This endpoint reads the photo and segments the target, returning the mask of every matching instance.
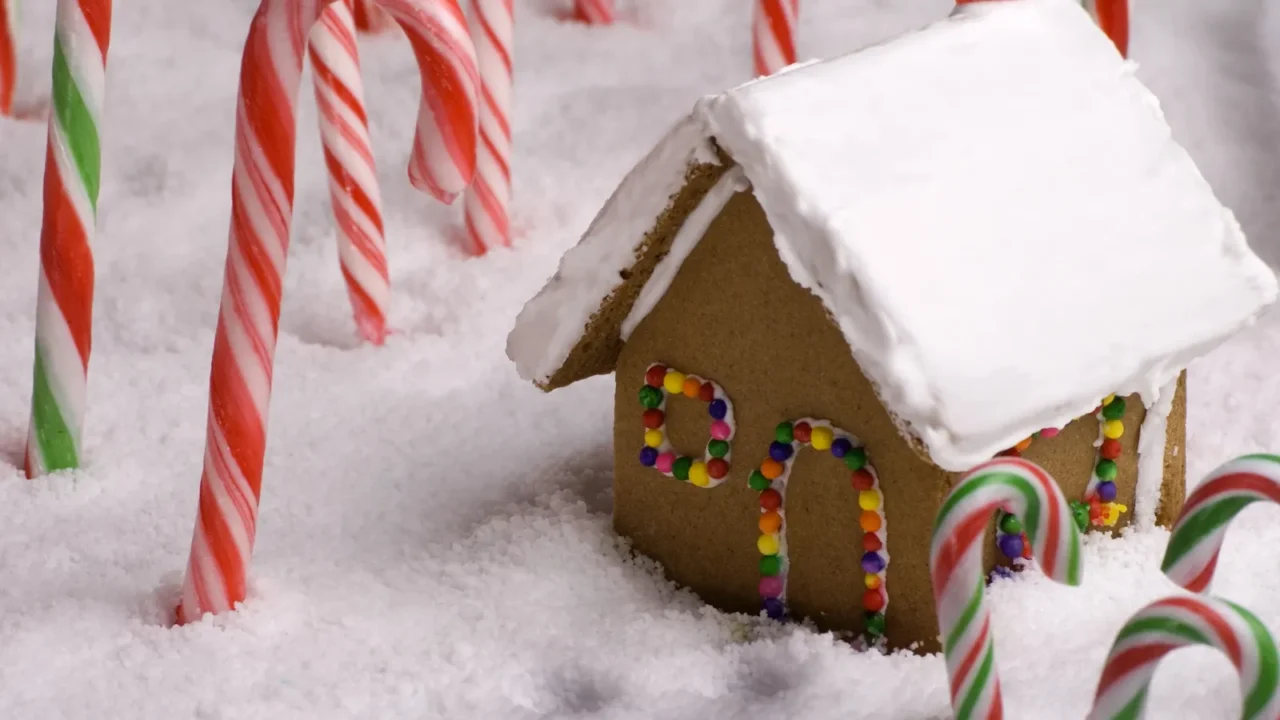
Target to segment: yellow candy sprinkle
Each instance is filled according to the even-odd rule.
[[[865,585],[868,589],[874,590],[879,588],[881,583],[879,576],[872,574],[868,574],[864,575]]]
[[[686,377],[683,373],[673,370],[669,370],[664,378],[663,385],[667,392],[672,393],[681,393]]]
[[[1110,394],[1103,399],[1102,403],[1104,406],[1110,404],[1115,399],[1116,395],[1114,394]]]
[[[664,439],[664,433],[660,430],[653,429],[645,431],[644,438],[645,445],[652,448],[656,448],[660,447]]]
[[[690,467],[689,472],[689,482],[695,486],[704,487],[709,486],[710,478],[706,464],[701,461],[694,461]]]
[[[773,534],[760,535],[757,544],[759,552],[763,555],[770,556],[777,555],[780,549],[778,536]]]
[[[831,429],[824,427],[816,427],[811,430],[810,444],[816,450],[829,450],[834,439]]]
[[[1114,526],[1118,521],[1121,514],[1129,508],[1118,503],[1108,503],[1103,505],[1105,513],[1102,519],[1102,525],[1109,527]]]
[[[878,509],[880,505],[880,495],[878,491],[874,490],[868,490],[859,492],[859,505],[862,510],[873,511]]]
[[[1118,420],[1109,420],[1104,423],[1103,430],[1104,436],[1109,439],[1118,439],[1124,434],[1124,427],[1122,421]]]

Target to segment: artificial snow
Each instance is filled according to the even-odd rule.
[[[624,176],[697,99],[749,79],[749,4],[734,0],[646,0],[621,4],[627,21],[614,28],[585,28],[556,20],[566,3],[517,2],[514,222],[518,249],[471,261],[455,248],[461,209],[440,206],[410,188],[404,176],[420,84],[403,38],[363,41],[371,121],[386,209],[396,331],[384,349],[358,345],[341,283],[310,90],[302,91],[296,210],[250,598],[241,611],[176,629],[168,625],[191,539],[204,439],[208,370],[226,247],[237,62],[255,2],[117,2],[107,92],[97,260],[98,281],[84,470],[27,482],[20,469],[29,406],[45,125],[0,120],[0,681],[0,719],[362,719],[841,720],[949,717],[942,658],[861,654],[826,634],[719,613],[663,581],[650,563],[633,559],[609,529],[613,382],[599,377],[546,396],[520,379],[502,349],[518,310],[545,282]],[[1175,131],[1265,259],[1280,261],[1280,117],[1274,104],[1280,20],[1265,3],[1135,2],[1133,52]],[[992,585],[989,600],[1009,718],[1078,720],[1085,715],[1110,639],[1133,610],[1175,589],[1157,570],[1168,534],[1156,529],[1118,539],[1088,538],[1082,588],[1055,586],[1034,573]],[[1192,482],[1238,453],[1280,449],[1279,321],[1269,317],[1190,367],[1188,464]],[[948,0],[815,0],[801,7],[801,56],[834,56],[941,18],[952,9]],[[1213,592],[1248,606],[1280,635],[1280,524],[1272,507],[1246,509],[1229,533]],[[1157,672],[1149,717],[1195,720],[1239,717],[1239,691],[1226,659],[1194,648],[1172,655]],[[47,96],[54,2],[26,2],[20,106]]]

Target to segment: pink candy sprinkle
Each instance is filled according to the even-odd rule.
[[[675,456],[673,452],[660,453],[655,462],[655,468],[659,471],[665,473],[671,473],[675,458]]]
[[[768,576],[761,578],[758,586],[760,595],[764,598],[775,598],[780,597],[783,591],[783,582],[781,577],[775,576]]]
[[[714,439],[723,440],[728,440],[732,434],[732,430],[728,423],[722,420],[716,420],[711,424],[710,433]]]
[[[1051,428],[1045,428],[1040,431],[1040,436],[1043,438],[1052,438],[1058,435],[1060,431],[1059,429]]]

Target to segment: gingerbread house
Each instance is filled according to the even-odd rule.
[[[966,6],[928,28],[838,59],[798,66],[700,102],[625,179],[540,294],[522,310],[507,347],[522,376],[549,391],[598,374],[616,373],[614,516],[616,529],[674,579],[723,609],[812,619],[819,627],[862,632],[893,647],[938,648],[928,564],[931,527],[941,500],[962,472],[1000,453],[1020,453],[1049,470],[1075,504],[1082,527],[1154,526],[1176,517],[1184,496],[1186,365],[1252,321],[1277,295],[1276,277],[1248,248],[1239,226],[1174,139],[1155,99],[1079,6],[1066,0],[1023,0]],[[1023,554],[1018,518],[992,518],[989,560]]]

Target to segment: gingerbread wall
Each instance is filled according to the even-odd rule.
[[[945,472],[925,460],[905,442],[852,357],[845,340],[819,301],[792,281],[776,253],[765,215],[749,191],[735,195],[684,263],[667,293],[622,347],[616,366],[615,479],[615,527],[638,551],[661,561],[669,577],[721,608],[755,614],[761,610],[758,538],[759,494],[747,486],[748,475],[766,457],[776,424],[808,416],[827,419],[861,439],[879,476],[887,518],[888,587],[887,637],[892,647],[939,650],[928,568],[931,527],[937,508],[959,474]],[[792,616],[810,618],[823,629],[863,630],[860,510],[845,467],[828,454],[801,449],[787,486],[788,604]],[[638,461],[644,431],[639,394],[647,367],[655,362],[720,383],[733,402],[736,424],[730,471],[723,485],[706,489],[667,477]],[[1091,414],[1072,423],[1055,438],[1036,440],[1024,455],[1058,478],[1068,499],[1081,499],[1096,459],[1097,419]],[[1169,417],[1164,492],[1158,517],[1164,525],[1180,510],[1184,493],[1185,377]],[[667,433],[679,453],[701,458],[710,422],[705,403],[673,395],[667,403]],[[1146,412],[1136,396],[1126,402],[1116,499],[1129,507],[1117,529],[1133,516],[1139,430]],[[984,546],[989,565],[997,561],[992,529]]]
[[[1099,437],[1099,423],[1095,415],[1087,415],[1074,421],[1061,430],[1058,436],[1051,439],[1036,439],[1022,456],[1038,464],[1050,473],[1062,488],[1068,500],[1082,500],[1097,457],[1093,445]],[[1178,516],[1185,496],[1185,371],[1179,379],[1172,412],[1168,416],[1161,501],[1156,514],[1157,522],[1167,526]],[[1115,461],[1119,469],[1116,480],[1117,496],[1115,501],[1129,508],[1112,529],[1115,534],[1129,525],[1134,516],[1140,430],[1147,414],[1139,395],[1125,397],[1125,411],[1121,419],[1125,432],[1119,439],[1121,454]]]
[[[879,476],[887,515],[888,586],[887,636],[894,647],[922,640],[929,651],[938,649],[927,564],[931,522],[948,485],[950,475],[921,459],[904,442],[849,353],[848,345],[819,302],[807,291],[793,283],[774,250],[768,221],[750,193],[740,193],[731,201],[683,265],[668,292],[628,340],[617,362],[615,526],[639,551],[662,562],[670,578],[697,591],[706,601],[728,610],[759,613],[758,493],[747,486],[748,474],[766,457],[776,423],[808,416],[825,418],[861,439]],[[803,449],[793,468],[786,501],[789,556],[788,600],[793,615],[810,617],[826,629],[862,630],[863,577],[857,499],[848,470],[828,454]],[[654,361],[719,382],[733,401],[737,427],[729,476],[721,486],[705,490],[664,476],[638,462],[643,432],[638,396],[647,366]],[[673,396],[667,402],[667,429],[675,448],[701,458],[710,420],[704,402]]]

